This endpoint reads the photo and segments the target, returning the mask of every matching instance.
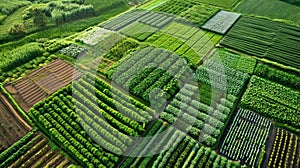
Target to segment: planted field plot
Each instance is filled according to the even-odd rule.
[[[140,156],[138,157],[128,157],[120,166],[121,168],[134,167],[191,167],[189,168],[198,167],[239,167],[241,165],[237,162],[233,162],[219,155],[214,151],[209,148],[202,146],[194,140],[188,136],[185,136],[184,133],[165,123],[156,122],[150,129],[147,135],[151,137],[148,139],[143,139],[134,149],[131,153],[132,156]]]
[[[217,32],[215,33],[225,34],[235,23],[239,18],[240,16],[240,14],[231,12],[229,12],[221,10],[201,27],[201,28],[206,29],[210,31]]]
[[[235,96],[229,95],[226,100],[224,93],[220,92],[216,94],[214,89],[208,90],[203,90],[203,86],[201,87],[199,93],[199,87],[188,84],[186,84],[179,92],[166,108],[164,112],[159,116],[164,120],[173,125],[177,128],[183,131],[187,131],[190,136],[207,146],[212,146],[216,145],[218,139],[220,138],[221,134],[225,128],[225,124],[232,112],[237,99]],[[208,104],[202,103],[203,99],[208,99],[212,104]]]
[[[296,90],[300,91],[300,77],[295,74],[289,73],[272,67],[266,64],[258,64],[255,69],[255,73],[254,74],[263,78],[276,82],[289,87]]]
[[[228,67],[244,72],[249,74],[253,74],[257,62],[255,58],[248,56],[241,55],[233,53],[223,50],[216,50],[216,51],[209,59],[216,61],[218,61]]]
[[[243,0],[241,4],[234,9],[234,11],[241,13],[257,15],[258,16],[263,16],[274,19],[279,19],[291,21],[297,24],[300,24],[300,19],[299,21],[300,15],[300,7],[293,4],[290,4],[284,1],[288,1],[297,3],[297,0],[265,0],[261,1],[253,0]]]
[[[274,143],[272,147],[271,154],[268,160],[268,167],[273,168],[282,167],[286,167],[295,168],[300,166],[300,138],[294,134],[291,133],[277,127]]]
[[[109,30],[98,27],[95,27],[90,30],[89,30],[78,36],[75,40],[83,43],[89,45],[93,46],[104,40],[110,36],[110,35],[114,33],[114,32]]]
[[[174,18],[173,16],[162,13],[156,13],[147,11],[139,10],[133,10],[108,21],[100,25],[102,27],[106,29],[115,31],[119,31],[123,28],[137,22],[145,24],[153,27],[160,28],[172,21]]]
[[[242,17],[229,32],[225,37],[221,43],[223,45],[246,53],[252,55],[263,58],[286,65],[298,68],[300,67],[300,50],[298,46],[300,45],[299,37],[300,33],[300,28],[296,27],[283,23],[277,22],[273,22],[269,20],[251,17]]]
[[[73,81],[77,79],[81,76],[80,72],[76,70],[70,65],[61,60],[57,59],[51,63],[34,71],[23,78],[19,80],[13,82],[6,85],[6,89],[10,92],[25,111],[27,111],[36,103],[42,100],[52,94],[59,89],[65,86]]]
[[[0,153],[22,137],[28,132],[32,129],[31,128],[21,117],[18,113],[12,106],[5,97],[4,95],[0,94],[0,122],[1,120],[0,129]]]
[[[300,127],[300,111],[299,113],[300,105],[300,95],[299,91],[296,91],[280,84],[255,76],[253,76],[250,81],[250,83],[241,101],[241,105],[249,109],[251,109],[262,115],[270,118],[276,121],[293,127],[298,131]]]
[[[7,149],[0,154],[0,161],[1,159],[0,167],[10,167],[14,168],[25,167],[64,167],[68,166],[73,163],[64,156],[59,153],[59,151],[52,150],[48,140],[41,134],[34,129],[28,133],[15,143]]]
[[[242,109],[239,109],[235,117],[225,138],[219,150],[220,153],[231,159],[241,161],[241,163],[245,163],[253,167],[257,167],[260,163],[260,155],[264,155],[266,143],[270,133],[271,129],[271,122],[264,118],[250,111]]]
[[[47,99],[35,105],[29,114],[38,124],[40,128],[46,131],[48,136],[62,147],[69,155],[77,160],[82,166],[89,167],[95,167],[100,166],[113,167],[121,160],[119,155],[126,152],[127,148],[134,142],[132,138],[142,134],[145,130],[146,123],[151,120],[155,112],[149,108],[108,85],[94,76],[88,74],[77,82],[74,82],[72,88],[70,85],[62,89]]]
[[[136,51],[127,56],[126,58],[117,65],[112,68],[108,71],[108,75],[109,79],[126,90],[127,91],[132,94],[140,97],[149,102],[150,94],[155,88],[159,88],[166,92],[166,98],[169,99],[177,92],[180,86],[178,85],[182,84],[188,80],[191,76],[193,72],[186,63],[186,61],[178,56],[168,51],[161,49],[152,47],[148,47],[141,50]]]
[[[211,60],[207,60],[203,65],[198,68],[196,72],[195,77],[197,81],[211,86],[216,88],[224,92],[225,93],[230,94],[237,97],[240,95],[246,82],[249,78],[249,75],[247,74],[232,68],[225,66],[220,62],[218,62]]]
[[[201,3],[198,2],[200,1],[192,1],[194,2],[179,0],[170,0],[153,9],[153,11],[158,11],[178,15],[199,26],[202,26],[204,22],[208,19],[220,9],[220,8]]]
[[[76,59],[76,58],[81,56],[84,55],[85,51],[86,53],[86,49],[77,45],[73,45],[75,44],[71,45],[60,50],[59,53],[69,56]]]
[[[188,23],[178,21],[180,22],[172,22],[158,32],[151,36],[146,41],[151,43],[161,48],[164,48],[174,52],[182,57],[187,58],[188,62],[191,63],[192,67],[196,67],[202,60],[207,54],[209,54],[214,47],[214,42],[219,40],[220,36],[208,33]]]

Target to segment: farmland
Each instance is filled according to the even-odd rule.
[[[58,167],[62,167],[73,164],[72,162],[64,156],[58,153],[58,151],[52,150],[48,139],[36,130],[30,131],[14,144],[0,154],[0,158],[3,162],[0,165],[2,167],[7,167],[7,166],[16,168],[21,166],[26,167],[52,167],[50,166]]]
[[[252,166],[256,166],[261,163],[259,163],[259,159],[262,154],[264,154],[265,150],[266,142],[271,130],[271,122],[264,118],[252,112],[243,109],[239,109],[225,138],[221,146],[220,151],[223,154],[234,160],[241,160],[242,163],[246,163]]]
[[[44,67],[39,68],[38,70],[34,71],[23,78],[7,85],[6,88],[14,95],[16,100],[20,102],[21,106],[27,111],[36,103],[40,101],[50,95],[56,91],[60,88],[79,78],[81,74],[71,66],[61,60],[56,60]],[[31,91],[34,90],[34,92]]]
[[[269,60],[293,67],[298,68],[300,67],[299,54],[299,39],[296,38],[299,36],[299,28],[284,23],[274,22],[270,21],[270,20],[251,17],[242,17],[222,41],[221,44],[228,47],[247,53],[247,54],[256,56],[260,58],[264,58]]]
[[[1,120],[1,125],[0,136],[1,134],[0,143],[0,152],[1,152],[7,148],[15,142],[20,138],[24,136],[25,134],[31,130],[31,128],[21,117],[13,107],[11,104],[6,104],[9,102],[8,101],[3,94],[0,94],[0,98]]]
[[[300,103],[299,102],[299,91],[296,91],[289,88],[262,78],[255,76],[253,76],[250,81],[250,83],[241,101],[242,105],[259,113],[276,121],[293,127],[297,130],[299,127],[299,111],[298,111]]]
[[[102,0],[1,0],[0,5],[0,168],[13,167],[26,167],[92,168],[96,167],[119,168],[162,168],[180,167],[187,168],[248,168],[283,167],[298,168],[300,164],[300,54],[299,0],[267,0],[261,1],[245,0]]]
[[[272,147],[271,153],[270,157],[268,161],[268,167],[283,167],[281,166],[288,167],[299,167],[300,162],[299,158],[300,150],[299,144],[300,140],[300,138],[294,134],[290,133],[285,130],[277,128],[276,131],[276,135],[274,143]]]

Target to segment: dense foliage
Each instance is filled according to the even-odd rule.
[[[299,91],[300,89],[300,77],[295,74],[289,73],[282,70],[276,69],[271,67],[271,66],[264,64],[258,64],[255,69],[255,75],[277,82],[281,84],[295,89]]]
[[[1,60],[0,67],[0,71],[5,72],[10,70],[27,62],[31,61],[31,60],[40,56],[42,56],[42,55],[44,51],[42,47],[40,47],[38,43],[31,43],[24,45],[15,49],[11,51],[5,52],[0,53],[0,62]]]
[[[299,129],[300,123],[299,113],[300,103],[300,93],[287,87],[256,76],[253,76],[251,79],[247,89],[241,101],[241,105],[245,107],[253,110],[262,115],[270,118],[278,122],[292,126],[297,129]]]

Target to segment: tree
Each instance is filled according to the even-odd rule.
[[[23,24],[21,23],[17,23],[15,24],[9,29],[9,33],[15,35],[17,35],[25,33],[25,28]]]
[[[32,8],[34,9],[30,9],[30,12],[33,17],[33,23],[38,26],[43,27],[47,25],[47,17],[44,11],[42,10],[44,9],[38,8]]]

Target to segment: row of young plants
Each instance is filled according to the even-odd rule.
[[[290,87],[299,91],[300,89],[300,77],[295,74],[289,73],[279,69],[273,68],[270,66],[266,64],[258,64],[255,69],[255,70],[254,74],[263,78],[271,80],[286,86]]]
[[[71,156],[84,166],[89,167],[99,167],[103,166],[112,167],[119,161],[119,155],[126,151],[128,145],[132,143],[131,136],[136,136],[144,132],[145,122],[151,119],[154,112],[144,105],[126,96],[119,91],[113,89],[104,82],[89,74],[73,84],[73,87],[70,85],[60,90],[45,100],[35,105],[30,112],[30,116],[37,122],[39,127],[49,136],[60,145]],[[113,98],[113,94],[116,94]]]
[[[252,76],[250,83],[241,101],[241,105],[246,108],[251,109],[263,115],[283,124],[294,127],[296,129],[298,129],[300,125],[299,114],[299,110],[300,104],[299,91],[294,90],[280,84],[261,78],[256,76]]]
[[[272,147],[270,156],[268,162],[268,167],[299,167],[300,165],[300,158],[299,160],[300,152],[300,138],[294,134],[291,133],[283,129],[277,128],[274,143]]]
[[[241,167],[240,163],[231,161],[226,158],[219,155],[214,151],[209,148],[202,146],[193,139],[188,136],[183,132],[178,130],[171,125],[164,123],[160,120],[157,120],[147,133],[147,137],[151,137],[148,139],[142,139],[140,143],[132,149],[131,155],[136,157],[129,157],[119,166],[123,168],[128,167],[192,167],[222,167]]]
[[[195,74],[195,79],[199,82],[212,86],[227,93],[232,95],[237,96],[241,93],[244,86],[246,82],[249,78],[249,75],[238,70],[229,67],[225,65],[221,62],[215,60],[209,59],[200,67],[197,70]]]
[[[215,145],[221,134],[225,128],[225,125],[232,111],[237,100],[235,96],[231,95],[227,95],[227,99],[222,98],[221,94],[217,100],[211,100],[212,104],[206,104],[202,103],[201,99],[204,98],[213,99],[211,94],[203,94],[199,95],[199,87],[190,84],[186,84],[179,92],[162,113],[159,117],[171,124],[175,124],[177,128],[184,131],[188,131],[188,134],[195,139],[207,146],[211,147]],[[207,92],[214,92],[211,90],[207,90]]]
[[[52,149],[53,145],[54,144],[50,144],[48,139],[45,136],[38,134],[39,138],[35,140],[31,147],[22,155],[18,157],[18,159],[13,162],[12,163],[9,167],[47,167],[53,166],[60,167],[66,166],[66,165],[71,163],[71,161],[60,154],[66,154],[64,153],[57,153],[60,151]]]
[[[236,114],[232,123],[229,129],[228,133],[225,134],[225,138],[220,147],[219,152],[224,155],[231,159],[235,160],[239,160],[241,163],[245,163],[251,166],[255,167],[261,165],[262,159],[259,159],[264,156],[267,140],[271,132],[272,126],[271,122],[265,118],[262,117],[250,111],[242,109],[239,109]]]
[[[140,50],[134,52],[130,54],[125,58],[117,65],[111,68],[108,72],[108,78],[113,81],[118,85],[129,91],[130,93],[138,96],[149,102],[150,98],[150,93],[156,88],[160,88],[165,92],[167,99],[170,99],[172,95],[176,93],[180,84],[184,82],[192,75],[192,71],[183,59],[176,55],[170,52],[165,50],[152,47],[147,47]]]
[[[0,153],[0,161],[1,159],[0,167],[7,167],[15,161],[21,156],[28,150],[32,147],[31,146],[35,143],[36,139],[37,141],[40,137],[40,135],[37,135],[37,129],[33,129],[8,148],[4,151]]]

